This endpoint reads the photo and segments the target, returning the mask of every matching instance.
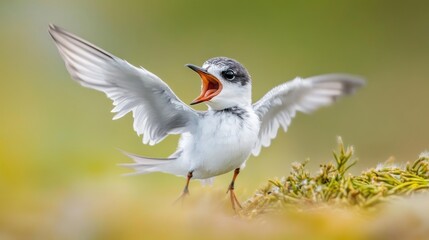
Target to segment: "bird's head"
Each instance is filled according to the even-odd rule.
[[[201,94],[190,104],[192,105],[204,102],[212,109],[219,110],[235,106],[246,106],[251,104],[251,79],[246,69],[238,61],[225,57],[216,57],[208,60],[200,67],[190,64],[185,65],[199,74],[202,81]]]

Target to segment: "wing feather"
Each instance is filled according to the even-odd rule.
[[[365,81],[361,77],[345,74],[328,74],[311,77],[306,79],[297,78],[292,81],[282,84],[274,88],[270,91],[261,99],[252,106],[260,119],[261,125],[259,135],[259,141],[251,152],[255,156],[259,155],[262,146],[266,147],[270,145],[272,139],[276,137],[280,125],[285,132],[298,111],[306,113],[310,113],[321,107],[330,105],[340,97],[351,94],[364,85]]]
[[[54,25],[50,25],[49,32],[53,39],[65,63],[67,69],[71,76],[83,86],[97,90],[105,93],[107,97],[113,100],[114,107],[112,111],[115,115],[113,119],[119,119],[131,111],[134,118],[133,126],[138,135],[143,135],[143,143],[152,145],[157,143],[164,139],[168,134],[179,134],[189,131],[192,127],[191,123],[197,119],[198,113],[183,103],[161,79],[152,73],[143,68],[138,68],[121,59],[70,33]]]

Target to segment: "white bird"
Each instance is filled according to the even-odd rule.
[[[50,25],[49,30],[72,78],[83,86],[104,92],[116,107],[111,111],[117,114],[112,119],[119,119],[131,111],[134,118],[134,129],[138,135],[143,135],[143,143],[151,145],[157,144],[170,134],[181,134],[177,149],[172,155],[165,159],[145,157],[127,153],[135,162],[122,165],[134,169],[136,174],[160,172],[187,177],[186,184],[181,196],[189,194],[188,186],[190,179],[200,179],[209,181],[214,177],[234,170],[234,175],[228,190],[234,210],[240,205],[234,192],[235,179],[251,154],[258,156],[262,146],[268,147],[277,134],[279,127],[286,131],[297,111],[309,113],[323,106],[328,106],[342,96],[351,94],[364,85],[364,80],[356,76],[345,74],[330,74],[311,77],[304,79],[298,77],[274,88],[255,104],[251,103],[251,78],[246,69],[237,61],[226,57],[216,57],[208,60],[200,67],[191,64],[185,65],[199,74],[202,80],[201,94],[190,105],[205,102],[208,106],[208,111],[197,111],[184,104],[161,79],[142,67],[138,68],[78,37],[54,25]]]

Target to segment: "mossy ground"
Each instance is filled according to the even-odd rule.
[[[308,161],[301,163],[293,163],[291,172],[289,176],[278,179],[269,180],[268,184],[258,190],[250,199],[246,201],[244,209],[241,213],[246,216],[254,216],[268,212],[292,207],[304,209],[311,205],[325,204],[329,204],[333,206],[342,206],[355,207],[360,209],[373,210],[379,204],[400,197],[412,194],[429,189],[429,154],[422,153],[417,160],[407,163],[406,167],[402,168],[389,161],[367,170],[356,176],[346,172],[357,163],[353,155],[354,151],[353,147],[345,147],[340,137],[338,143],[338,150],[333,152],[334,161],[325,164],[321,164],[318,173],[313,176],[306,169],[306,165]]]
[[[265,222],[273,217],[285,224],[284,228],[289,229],[288,236],[296,235],[306,239],[357,239],[426,239],[429,233],[429,203],[429,195],[425,193],[429,190],[429,152],[424,152],[415,160],[401,167],[389,160],[375,167],[364,171],[359,175],[353,175],[346,172],[357,163],[353,147],[345,147],[340,137],[338,143],[338,150],[333,152],[333,161],[325,164],[321,164],[318,172],[313,175],[305,168],[308,161],[292,164],[292,170],[288,176],[270,180],[249,199],[245,203],[239,214],[242,218]]]

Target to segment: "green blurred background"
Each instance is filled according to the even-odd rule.
[[[288,175],[291,162],[310,158],[313,169],[322,161],[330,159],[337,136],[342,136],[345,142],[355,145],[360,161],[355,170],[359,171],[394,156],[399,163],[415,159],[420,152],[429,148],[429,97],[429,2],[424,1],[136,1],[0,1],[0,70],[1,74],[0,161],[0,237],[23,236],[69,236],[84,237],[146,236],[145,231],[157,236],[155,230],[165,215],[157,215],[157,209],[169,205],[179,195],[184,183],[183,179],[161,173],[134,177],[120,177],[128,171],[115,165],[129,161],[117,148],[148,156],[165,157],[175,150],[178,137],[174,136],[153,147],[143,145],[132,129],[132,116],[113,122],[112,103],[101,93],[83,88],[71,80],[47,31],[48,23],[57,24],[135,65],[141,65],[166,81],[179,97],[188,103],[199,94],[200,79],[191,71],[183,66],[187,63],[202,64],[206,59],[217,56],[227,56],[237,59],[247,67],[253,78],[253,101],[257,100],[273,87],[296,76],[303,77],[332,72],[343,72],[361,75],[367,79],[367,86],[352,97],[310,115],[298,115],[286,134],[280,133],[269,149],[264,149],[259,157],[251,157],[237,182],[238,197],[243,201],[269,177]],[[230,174],[217,177],[213,187],[202,188],[198,182],[191,183],[191,193],[224,192],[231,178]]]

